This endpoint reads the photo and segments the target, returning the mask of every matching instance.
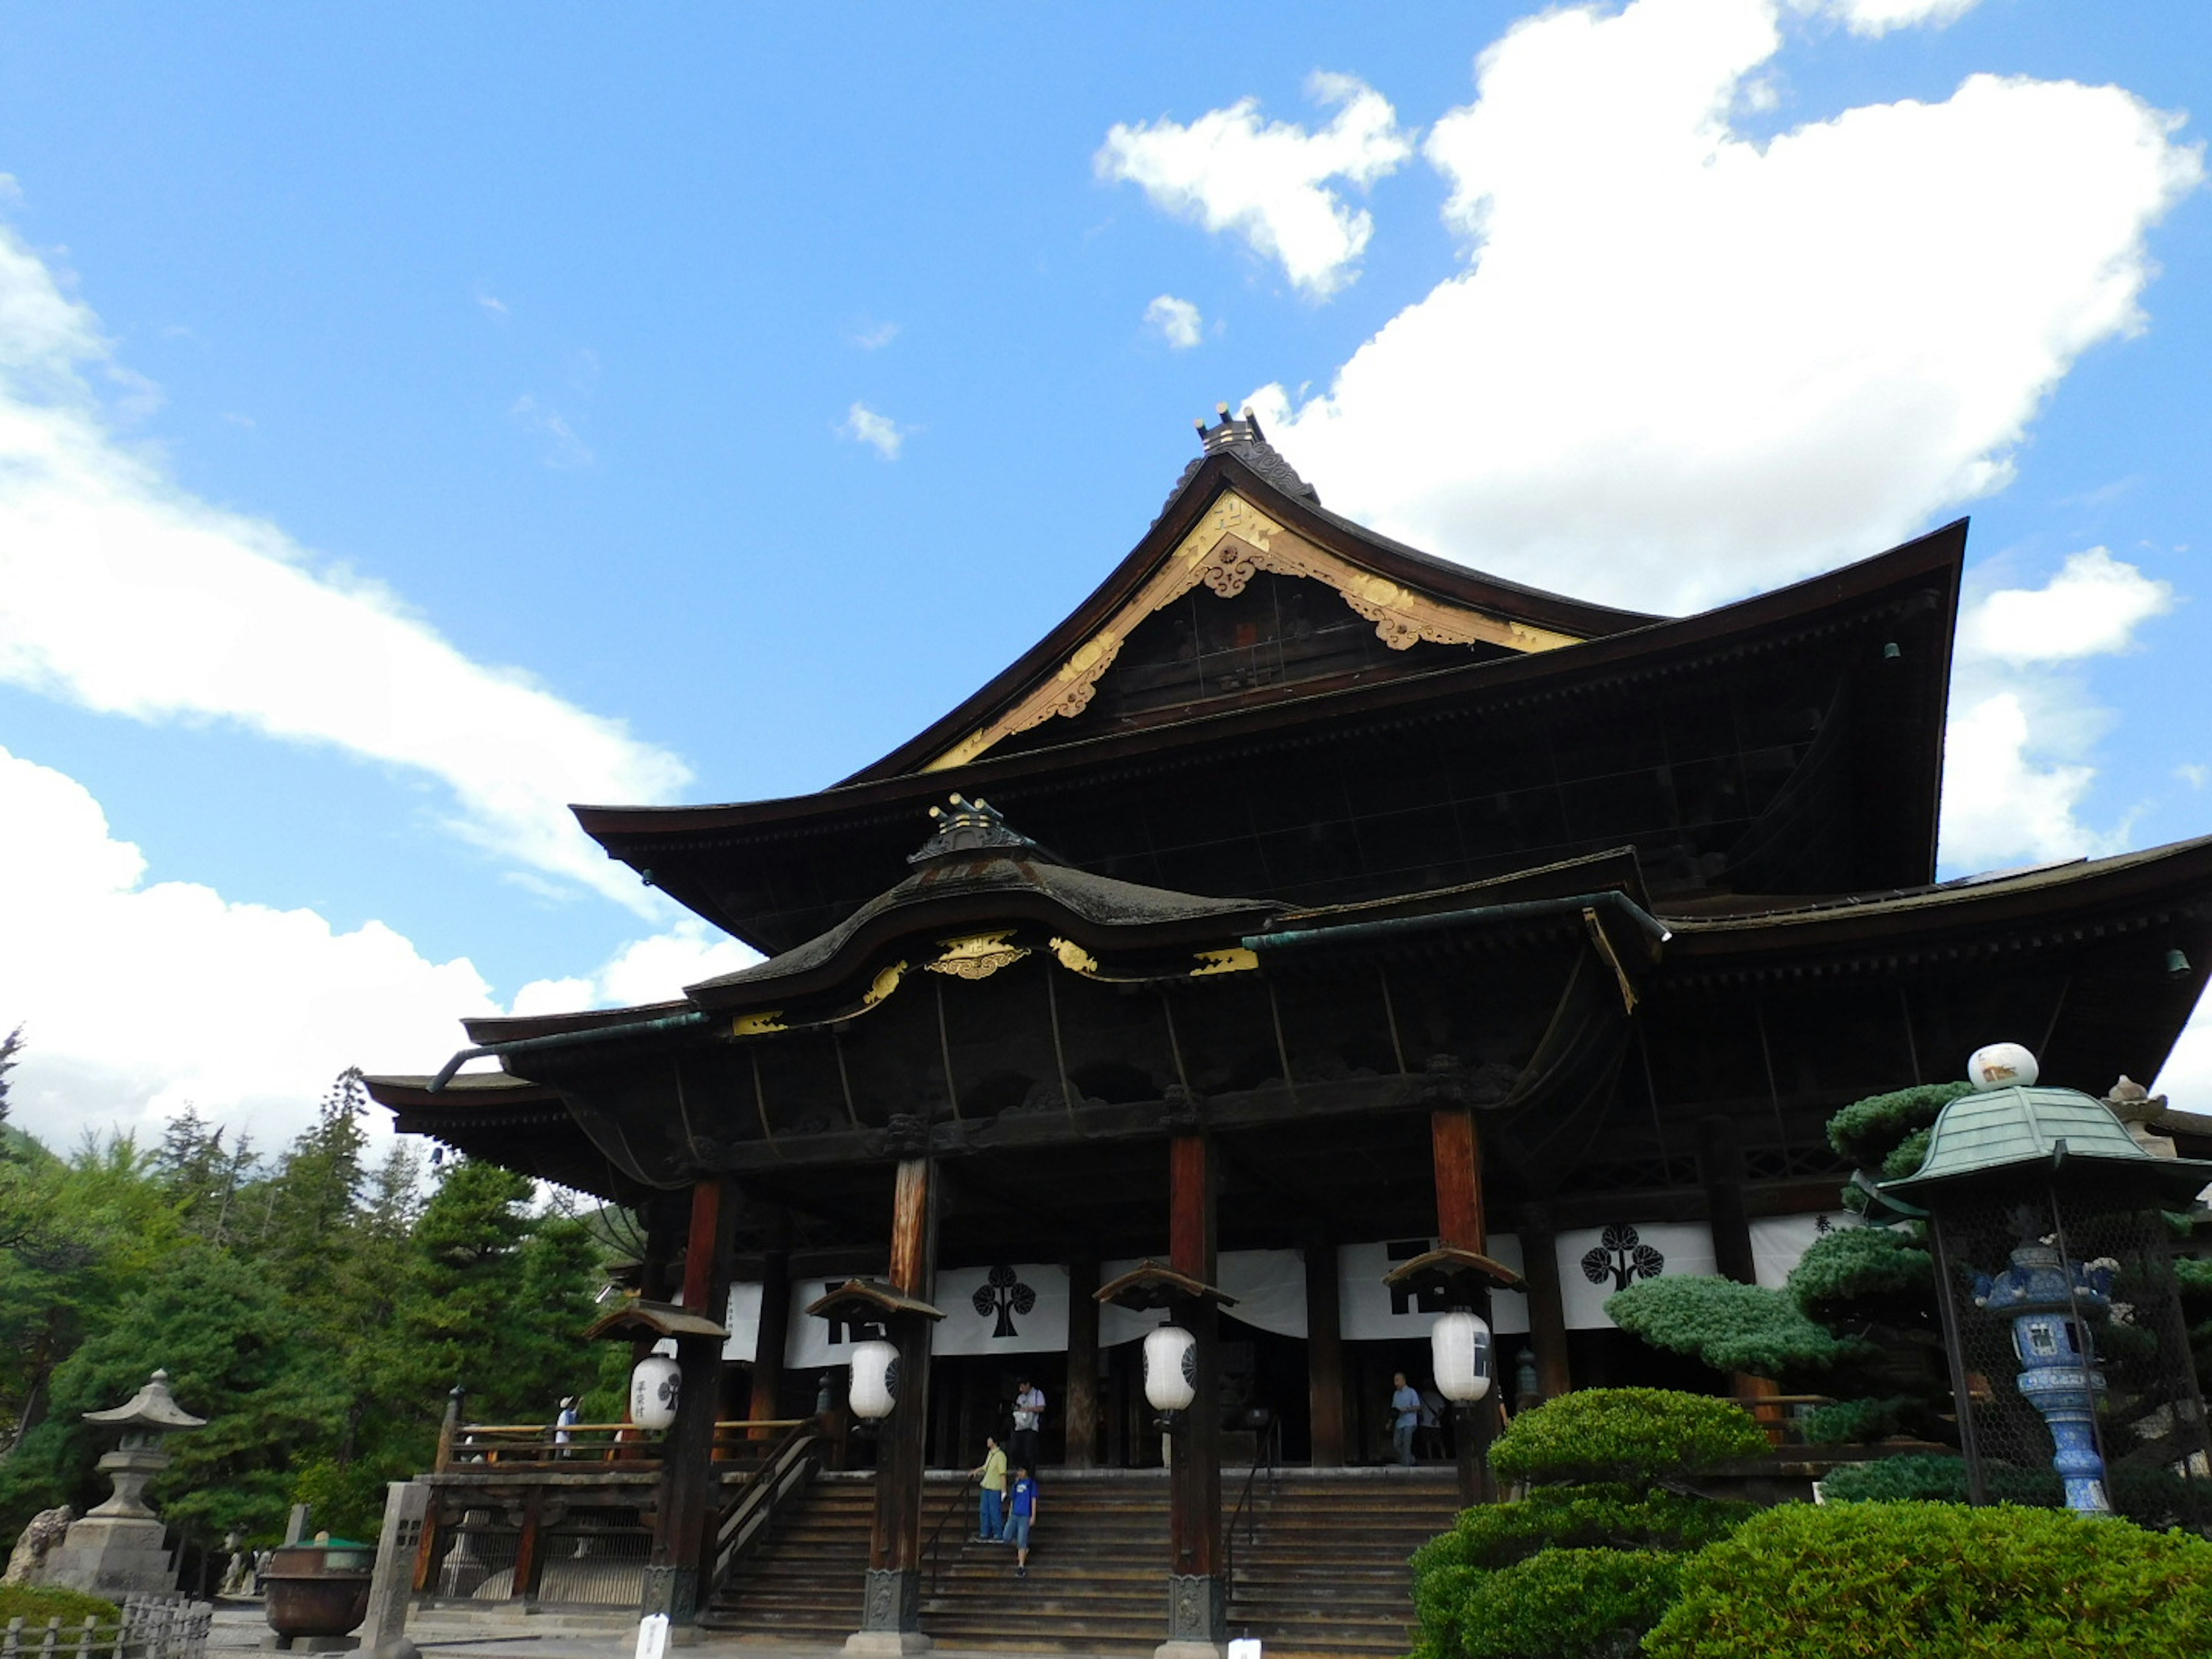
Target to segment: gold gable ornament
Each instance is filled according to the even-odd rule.
[[[1031,954],[1029,949],[1011,944],[1013,929],[996,933],[974,935],[942,941],[944,953],[936,960],[925,964],[927,970],[970,981],[980,981]]]
[[[1058,717],[1081,714],[1129,636],[1146,619],[1201,585],[1223,599],[1237,598],[1259,571],[1318,581],[1336,592],[1354,612],[1375,624],[1377,636],[1393,650],[1407,650],[1420,641],[1448,644],[1490,644],[1527,654],[1579,642],[1577,637],[1436,599],[1366,570],[1307,539],[1265,514],[1231,488],[1224,489],[1201,520],[1133,598],[1073,652],[1055,672],[1031,690],[1001,716],[927,763],[923,771],[943,769],[973,761],[1004,739]]]

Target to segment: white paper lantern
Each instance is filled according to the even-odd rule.
[[[858,1342],[852,1350],[849,1402],[856,1416],[873,1422],[887,1417],[896,1405],[899,1384],[899,1354],[896,1345],[885,1340],[872,1340]]]
[[[1455,1403],[1471,1403],[1485,1398],[1491,1388],[1492,1332],[1486,1322],[1472,1312],[1458,1309],[1438,1316],[1431,1329],[1432,1366],[1437,1390]]]
[[[2031,1086],[2036,1084],[2040,1072],[2035,1056],[2021,1044],[2001,1042],[1978,1048],[1968,1058],[1967,1074],[1977,1091],[1984,1091],[2008,1086]]]
[[[629,1389],[629,1415],[631,1422],[650,1430],[665,1430],[674,1422],[680,1389],[680,1367],[674,1357],[653,1352],[637,1363],[631,1372]]]
[[[1188,1329],[1164,1323],[1148,1333],[1144,1340],[1144,1379],[1146,1399],[1156,1411],[1176,1412],[1188,1408],[1196,1397],[1197,1366],[1194,1336]]]

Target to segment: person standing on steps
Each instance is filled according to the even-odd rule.
[[[1008,1456],[994,1437],[986,1437],[987,1455],[982,1464],[971,1473],[979,1481],[980,1509],[978,1541],[997,1543],[1005,1541],[1006,1522],[1005,1503],[1008,1483]]]
[[[1011,1462],[1017,1468],[1035,1471],[1039,1466],[1039,1431],[1047,1403],[1045,1393],[1025,1376],[1018,1379],[1013,1413],[1013,1431],[1009,1449]]]
[[[1012,1495],[1012,1511],[1008,1519],[1009,1534],[1017,1548],[1017,1577],[1025,1578],[1032,1527],[1037,1509],[1037,1491],[1036,1483],[1028,1467],[1017,1462]]]
[[[1394,1418],[1392,1441],[1396,1460],[1401,1466],[1410,1467],[1414,1464],[1413,1437],[1420,1419],[1422,1403],[1420,1395],[1411,1387],[1405,1373],[1399,1372],[1393,1375],[1394,1391],[1389,1403]]]

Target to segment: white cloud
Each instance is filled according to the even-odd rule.
[[[509,315],[509,308],[504,301],[488,292],[479,289],[475,295],[476,302],[487,312],[501,321],[506,321]]]
[[[1946,26],[1972,9],[1978,0],[1794,0],[1801,10],[1828,14],[1843,21],[1852,33],[1875,38],[1897,28],[1923,25]]]
[[[2126,649],[2137,625],[2172,608],[2172,585],[2146,577],[2137,568],[2116,560],[2100,546],[2069,556],[2059,574],[2042,588],[2002,590],[1990,593],[1961,619],[1960,650],[2016,665],[2069,660]]]
[[[863,330],[852,337],[852,343],[862,349],[872,351],[880,349],[892,343],[900,331],[900,325],[895,322],[886,322]]]
[[[2193,788],[2203,789],[2209,781],[2212,781],[2212,769],[2198,763],[2184,763],[2174,768],[2173,775],[2177,779],[2188,784]]]
[[[466,958],[436,964],[380,921],[340,933],[318,914],[230,902],[204,885],[178,882],[142,884],[146,863],[136,845],[112,838],[100,805],[72,778],[0,750],[0,814],[8,848],[0,863],[0,914],[7,917],[8,945],[0,951],[0,1026],[25,1025],[25,1058],[9,1082],[12,1121],[52,1144],[69,1146],[84,1131],[165,1117],[188,1102],[270,1144],[298,1131],[332,1077],[345,1066],[434,1066],[464,1041],[458,1018],[498,1012],[488,987]]]
[[[137,845],[114,838],[100,805],[76,780],[0,749],[0,814],[7,855],[0,860],[0,915],[7,918],[7,947],[0,951],[0,1031],[24,1025],[25,1058],[9,1080],[11,1121],[53,1146],[69,1146],[87,1129],[150,1129],[187,1103],[272,1147],[303,1128],[330,1079],[349,1064],[373,1071],[433,1071],[466,1041],[459,1019],[503,1012],[486,982],[466,958],[434,963],[381,921],[341,933],[312,909],[282,910],[228,900],[204,884],[143,882],[146,862]],[[685,985],[759,961],[758,953],[687,916],[668,932],[629,941],[589,976],[534,981],[516,995],[511,1012],[534,1013],[670,1000]]]
[[[517,399],[508,411],[527,428],[544,435],[549,441],[540,458],[545,466],[563,471],[586,471],[596,465],[595,456],[558,410],[526,393]]]
[[[1399,129],[1392,106],[1380,94],[1349,76],[1316,74],[1308,84],[1316,101],[1338,108],[1329,125],[1312,132],[1292,124],[1261,121],[1256,98],[1210,112],[1187,125],[1169,119],[1113,126],[1095,161],[1102,179],[1138,183],[1163,210],[1197,221],[1211,232],[1234,231],[1262,257],[1279,260],[1291,283],[1313,298],[1326,298],[1352,281],[1374,229],[1371,214],[1347,207],[1332,179],[1364,188],[1399,167],[1412,154],[1412,136]]]
[[[93,311],[64,295],[51,270],[10,230],[0,226],[0,680],[103,713],[147,722],[221,719],[278,739],[321,744],[432,775],[453,791],[447,827],[501,858],[600,891],[648,916],[665,909],[580,833],[565,808],[573,800],[655,802],[672,799],[690,775],[678,756],[632,738],[620,723],[579,710],[517,672],[471,661],[386,591],[314,557],[270,523],[211,507],[114,434],[90,381],[119,373]]]
[[[848,417],[841,429],[844,436],[872,447],[884,460],[896,460],[910,429],[902,429],[894,421],[868,408],[865,404],[856,401],[849,408]]]
[[[2077,678],[2053,667],[2132,649],[2136,629],[2173,605],[2172,587],[2097,548],[2073,554],[2042,586],[1996,589],[1971,599],[1960,617],[1945,757],[1941,851],[1947,869],[1972,870],[2124,851],[2131,815],[2101,830],[2082,820],[2080,811],[2095,781],[2094,747],[2110,721]]]
[[[1588,7],[1550,12],[1516,26],[1478,59],[1478,101],[1437,123],[1425,152],[1449,183],[1447,219],[1469,240],[1470,266],[1395,317],[1344,364],[1326,392],[1298,405],[1278,386],[1252,398],[1279,446],[1334,506],[1394,534],[1510,576],[1632,605],[1692,609],[1875,550],[1921,528],[1935,513],[2002,486],[2035,411],[2083,350],[2140,326],[2147,228],[2203,177],[2198,153],[2175,142],[2173,120],[2120,88],[1973,76],[1944,102],[1868,105],[1759,143],[1733,130],[1728,113],[1780,49],[1778,0],[1639,0],[1615,14]]]
[[[685,987],[762,961],[758,951],[714,930],[698,918],[686,916],[669,931],[626,943],[592,975],[532,981],[517,993],[513,1010],[519,1014],[547,1014],[605,1006],[636,1006],[674,1000]]]
[[[2152,1086],[2154,1092],[2167,1095],[2172,1106],[2179,1110],[2212,1115],[2212,997],[2201,1001]]]
[[[1171,349],[1187,349],[1197,346],[1202,340],[1202,317],[1195,303],[1164,293],[1152,300],[1143,317],[1147,325],[1158,330]]]

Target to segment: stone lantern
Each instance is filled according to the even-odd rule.
[[[144,1487],[173,1461],[163,1443],[167,1435],[204,1427],[206,1420],[183,1411],[171,1395],[167,1370],[156,1370],[148,1383],[122,1407],[82,1414],[87,1424],[122,1431],[116,1448],[101,1457],[95,1467],[110,1476],[113,1490],[108,1498],[70,1527],[60,1548],[49,1559],[44,1581],[112,1599],[131,1593],[169,1591],[174,1588],[163,1524],[143,1498]]]
[[[2004,1066],[1970,1066],[1977,1091],[1947,1104],[1933,1127],[1918,1170],[1877,1185],[1872,1207],[1926,1222],[1972,1501],[2050,1501],[2055,1472],[2068,1506],[2084,1513],[2110,1513],[2114,1474],[2132,1468],[2212,1478],[2212,1446],[2180,1307],[2166,1212],[2187,1210],[2212,1179],[2212,1163],[2152,1156],[2105,1103],[2075,1090],[2039,1086],[2033,1058],[2008,1044]]]

